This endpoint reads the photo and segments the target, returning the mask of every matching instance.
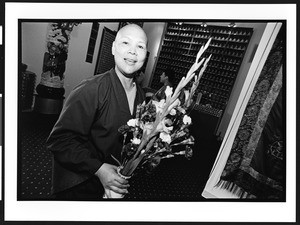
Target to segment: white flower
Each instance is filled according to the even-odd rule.
[[[173,107],[173,110],[172,108],[169,114],[173,116],[176,115],[176,111]]]
[[[133,138],[132,140],[132,144],[139,145],[141,142],[141,140],[137,138]]]
[[[136,120],[138,119],[130,119],[127,123],[128,126],[135,127],[136,126],[138,121]]]
[[[173,92],[173,88],[169,86],[167,86],[165,92],[166,97],[171,96]]]
[[[142,129],[145,134],[146,132],[146,135],[149,135],[153,128],[153,123],[149,123],[149,122],[145,124],[142,125],[144,126],[141,126],[141,130]]]
[[[157,101],[153,101],[153,103],[156,107],[156,113],[162,112],[163,109],[165,104],[165,99],[160,100],[159,102]]]
[[[144,129],[152,130],[153,128],[153,123],[147,122],[148,123],[144,124]]]
[[[191,124],[191,117],[190,117],[186,115],[184,115],[183,119],[183,123],[187,125]]]
[[[162,141],[167,143],[170,144],[171,142],[171,136],[168,134],[164,132],[161,132],[159,136],[162,140]]]
[[[188,90],[184,90],[185,97],[185,101],[187,101],[189,97],[190,93]]]

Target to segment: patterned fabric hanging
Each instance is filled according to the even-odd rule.
[[[283,107],[283,100],[284,90],[282,90],[282,82],[283,70],[282,66],[284,58],[284,30],[282,27],[272,47],[246,108],[232,147],[228,160],[217,186],[221,188],[226,189],[242,198],[268,199],[277,200],[284,200],[285,196],[285,149]]]

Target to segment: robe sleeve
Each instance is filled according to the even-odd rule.
[[[74,172],[87,172],[93,174],[100,168],[103,163],[100,156],[96,151],[102,151],[94,147],[89,137],[91,128],[99,106],[99,85],[95,83],[85,82],[80,85],[71,92],[65,103],[59,118],[48,138],[46,144],[48,148],[53,154],[56,161],[65,168]]]

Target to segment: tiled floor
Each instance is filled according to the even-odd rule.
[[[181,157],[176,158],[168,159],[161,162],[161,163],[153,173],[148,175],[142,174],[137,174],[130,182],[129,195],[125,197],[125,199],[132,200],[153,200],[174,201],[178,200],[183,201],[199,201],[203,200],[201,195],[203,188],[204,182],[203,175],[201,172],[201,166],[196,166],[195,162],[189,161]]]
[[[194,149],[194,157],[190,160],[180,157],[163,160],[157,169],[151,174],[136,174],[130,181],[129,193],[123,200],[135,201],[142,200],[157,201],[161,200],[166,201],[201,201],[205,200],[201,195],[218,149],[218,143],[208,137],[202,139],[205,135],[197,128],[196,138],[198,142]],[[27,112],[20,115],[19,125],[20,123],[19,131],[21,137],[19,143],[19,173],[18,200],[41,200],[50,199],[51,173],[51,153],[45,148],[44,144],[58,116],[52,116],[40,114],[32,112]]]

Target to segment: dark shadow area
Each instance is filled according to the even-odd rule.
[[[220,145],[213,133],[212,123],[216,123],[216,118],[206,116],[196,110],[191,113],[193,124],[191,127],[191,131],[196,140],[192,159],[188,160],[184,157],[180,156],[173,158],[163,160],[153,173],[149,174],[142,172],[138,172],[130,181],[129,195],[125,196],[124,200],[133,201],[145,200],[154,201],[201,201],[205,200],[201,195],[218,151]],[[58,117],[57,115],[47,115],[34,112],[23,112],[20,114],[19,127],[19,171],[18,200],[44,200],[51,199],[50,193],[51,187],[51,171],[52,169],[51,154],[45,147],[45,142],[50,132]]]

